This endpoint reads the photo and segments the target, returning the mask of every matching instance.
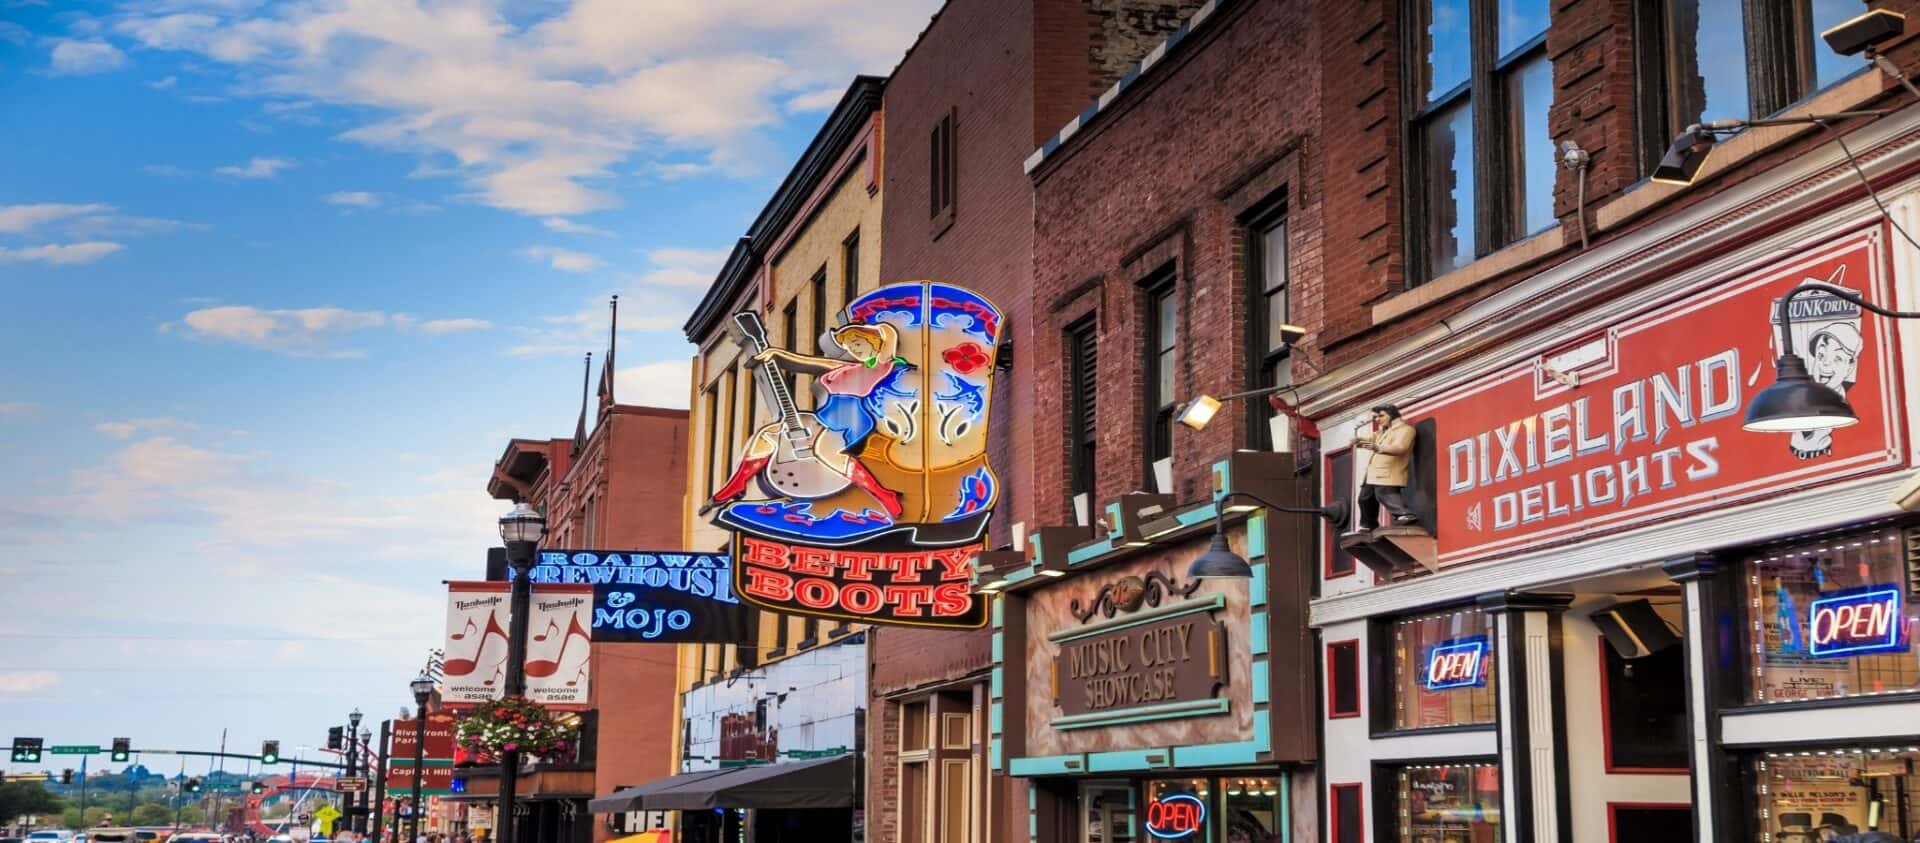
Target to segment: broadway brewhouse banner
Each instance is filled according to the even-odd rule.
[[[849,302],[821,355],[805,355],[771,346],[756,313],[740,312],[732,320],[752,357],[760,393],[768,398],[776,419],[753,434],[730,478],[713,496],[714,521],[734,533],[735,589],[746,602],[781,612],[858,622],[972,629],[986,622],[986,602],[970,589],[971,564],[1000,489],[986,456],[992,389],[1003,317],[990,302],[969,290],[933,281],[884,286]],[[809,375],[812,412],[802,412],[788,385],[792,373]]]
[[[728,555],[665,551],[542,550],[529,575],[539,589],[549,588],[548,583],[589,584],[593,594],[590,631],[592,640],[599,642],[678,643],[737,643],[757,641],[757,612],[742,602],[734,589],[732,566]]]
[[[590,585],[535,585],[530,602],[525,668],[526,696],[533,701],[556,708],[585,708],[588,701],[593,589]],[[502,697],[505,689],[510,605],[509,584],[496,582],[450,582],[441,698],[449,707],[467,707]]]
[[[1795,296],[1788,326],[1792,343],[1816,380],[1843,394],[1860,419],[1853,427],[1786,434],[1745,432],[1742,426],[1746,405],[1774,379],[1777,301],[1800,282],[1815,281],[1845,287],[1878,304],[1894,305],[1885,262],[1885,231],[1877,227],[1808,247],[1580,338],[1405,410],[1410,420],[1433,419],[1436,432],[1438,547],[1441,564],[1464,562],[1546,542],[1563,541],[1895,467],[1904,464],[1900,399],[1891,323],[1837,297],[1818,293]],[[1545,371],[1548,364],[1579,381],[1571,388]]]

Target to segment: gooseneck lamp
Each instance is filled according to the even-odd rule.
[[[1793,349],[1790,317],[1792,299],[1803,293],[1817,291],[1836,297],[1879,315],[1900,319],[1920,318],[1920,312],[1901,312],[1877,305],[1846,288],[1820,282],[1802,282],[1779,300],[1775,320],[1778,326],[1779,355],[1776,360],[1776,380],[1755,396],[1748,406],[1742,427],[1749,432],[1792,432],[1840,428],[1858,423],[1857,415],[1839,392],[1811,378],[1805,362]]]
[[[1337,500],[1324,507],[1303,508],[1278,505],[1252,493],[1237,491],[1223,496],[1217,503],[1214,530],[1209,548],[1193,560],[1186,573],[1189,578],[1250,578],[1254,575],[1248,560],[1230,550],[1225,533],[1225,516],[1229,509],[1225,504],[1232,498],[1240,497],[1254,500],[1272,510],[1290,513],[1316,515],[1326,520],[1337,530],[1345,526],[1350,515],[1346,500]]]

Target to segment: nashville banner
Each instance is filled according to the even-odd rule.
[[[533,701],[554,709],[585,709],[589,707],[592,606],[594,597],[593,587],[585,585],[535,585],[531,594],[525,669],[526,696]]]
[[[465,708],[503,697],[505,691],[510,623],[510,585],[502,582],[449,582],[441,696],[448,708]],[[531,595],[525,669],[527,698],[553,708],[586,708],[589,688],[590,629],[593,587],[586,585],[536,585]]]

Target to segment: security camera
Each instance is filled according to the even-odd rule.
[[[1920,512],[1920,472],[1914,472],[1892,495],[1890,500],[1903,510],[1910,512]]]
[[[1904,15],[1884,9],[1875,9],[1821,32],[1821,36],[1836,53],[1842,55],[1853,55],[1872,50],[1881,44],[1902,35],[1904,28]]]
[[[1308,332],[1304,327],[1291,324],[1282,324],[1279,328],[1279,338],[1283,344],[1289,346],[1293,345],[1305,337]]]

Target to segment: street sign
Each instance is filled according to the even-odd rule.
[[[97,754],[103,751],[99,745],[54,745],[48,749],[54,755],[80,755]]]
[[[364,777],[340,777],[335,779],[334,788],[337,792],[348,793],[357,793],[366,791],[368,787],[368,779]]]

